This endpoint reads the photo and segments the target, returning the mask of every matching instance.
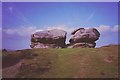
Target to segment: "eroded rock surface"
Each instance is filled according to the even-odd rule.
[[[84,28],[80,28],[75,30],[70,34],[72,35],[69,41],[70,42],[70,46],[68,46],[68,48],[72,48],[81,47],[85,47],[94,48],[96,45],[95,41],[97,41],[99,39],[100,35],[100,34],[97,29],[93,28],[86,29]]]
[[[31,35],[31,43],[30,47],[33,48],[61,48],[65,47],[66,36],[67,32],[62,30],[54,29],[53,30],[49,30],[41,31],[35,33]]]

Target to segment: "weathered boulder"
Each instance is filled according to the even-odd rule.
[[[31,43],[30,47],[33,48],[63,48],[65,46],[66,36],[67,32],[62,30],[54,29],[53,30],[49,30],[41,31],[35,33],[31,35]]]
[[[100,34],[97,29],[93,28],[87,28],[89,29],[81,28],[75,30],[71,33],[72,35],[69,41],[71,43],[69,44],[73,46],[71,47],[75,47],[77,45],[77,47],[83,47],[81,46],[86,47],[88,47],[86,46],[91,47],[95,47],[96,45],[95,41],[99,39],[100,35]],[[80,44],[78,44],[78,43],[79,43]],[[76,44],[76,43],[77,43],[77,44]]]

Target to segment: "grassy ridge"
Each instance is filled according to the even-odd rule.
[[[36,49],[26,50],[16,51],[11,55],[16,55],[17,52],[17,56],[22,56],[21,58],[23,62],[22,61],[22,65],[19,70],[19,72],[14,76],[17,77],[23,77],[44,78],[107,78],[113,78],[118,76],[118,46],[116,46],[112,45],[114,46],[110,46],[98,48],[76,48],[68,49],[70,48],[60,49]]]

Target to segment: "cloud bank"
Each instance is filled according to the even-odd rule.
[[[3,29],[3,33],[4,32],[9,35],[14,35],[15,34],[23,37],[28,36],[29,36],[35,32],[46,30],[57,29],[59,29],[67,31],[68,33],[72,32],[75,28],[69,28],[68,26],[64,25],[59,25],[55,26],[47,26],[43,28],[39,28],[35,26],[24,27],[20,27],[13,29]]]
[[[113,27],[105,25],[101,25],[98,27],[94,27],[97,29],[102,33],[109,32],[116,32],[120,31],[120,27],[117,25],[113,26]]]
[[[20,36],[24,36],[23,37],[27,36],[31,34],[37,30],[37,28],[33,26],[34,27],[29,26],[31,27],[19,27],[15,29],[3,29],[3,33],[4,32],[9,35],[13,35],[16,34]]]
[[[73,30],[78,29],[74,27],[70,27],[65,25],[57,25],[55,26],[47,26],[43,28],[39,28],[35,26],[23,27],[19,27],[15,29],[3,29],[3,30],[6,34],[11,35],[17,34],[17,35],[25,37],[26,36],[28,36],[33,33],[39,31],[48,30],[55,29],[59,29],[67,31],[67,33],[71,33]],[[117,25],[113,26],[113,27],[105,25],[101,25],[97,27],[94,27],[102,34],[106,34],[108,32],[116,32],[120,31],[120,27]],[[0,32],[2,29],[3,28],[0,28]],[[78,28],[80,28],[79,26]]]

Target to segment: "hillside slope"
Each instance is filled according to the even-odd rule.
[[[108,45],[110,46],[106,46],[99,48],[74,48],[70,49],[66,48],[62,49],[30,49],[14,51],[5,52],[1,53],[3,54],[3,68],[2,73],[3,71],[3,77],[7,78],[11,77],[28,78],[117,78],[118,76],[118,45]]]

